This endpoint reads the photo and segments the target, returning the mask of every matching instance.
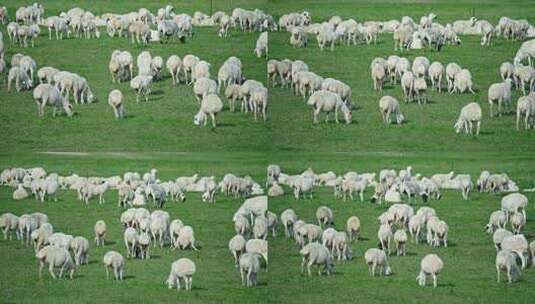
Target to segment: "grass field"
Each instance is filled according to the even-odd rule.
[[[196,28],[194,37],[183,44],[136,46],[128,40],[103,36],[99,40],[71,39],[50,42],[45,29],[34,48],[22,49],[9,43],[4,27],[0,27],[4,35],[7,62],[17,52],[31,55],[40,66],[51,66],[77,73],[87,78],[99,101],[93,104],[77,106],[75,118],[53,117],[49,108],[45,118],[38,118],[31,92],[7,92],[5,83],[0,86],[0,168],[42,166],[50,173],[110,176],[128,171],[144,172],[153,167],[158,168],[163,180],[199,173],[220,178],[226,173],[249,175],[262,184],[267,164],[279,163],[284,172],[296,174],[311,166],[316,172],[333,171],[340,175],[350,170],[366,172],[412,165],[416,172],[426,175],[454,170],[471,174],[474,180],[484,168],[493,172],[506,172],[523,188],[535,186],[535,132],[514,130],[514,115],[488,120],[487,87],[499,80],[498,67],[504,61],[511,61],[520,43],[497,39],[491,48],[481,48],[478,37],[462,37],[461,47],[446,47],[442,52],[410,51],[406,56],[410,59],[422,55],[445,64],[454,61],[471,70],[477,92],[476,96],[429,92],[430,103],[424,106],[401,104],[408,122],[401,126],[384,127],[377,109],[378,100],[384,93],[402,99],[400,87],[387,85],[383,93],[373,91],[368,68],[374,57],[395,54],[391,35],[380,35],[377,45],[336,46],[334,52],[320,52],[313,36],[307,49],[292,49],[287,32],[269,33],[270,58],[303,59],[316,74],[341,80],[353,87],[353,104],[358,105],[352,125],[312,124],[312,110],[287,89],[271,88],[267,123],[256,121],[242,113],[222,112],[217,129],[195,127],[191,121],[198,108],[190,87],[183,85],[172,87],[170,75],[155,84],[148,103],[137,104],[128,83],[113,85],[107,67],[111,52],[116,49],[127,49],[135,56],[146,49],[166,59],[170,55],[194,54],[212,63],[212,76],[229,55],[242,59],[245,76],[265,82],[265,61],[254,57],[253,50],[258,34],[233,31],[228,39],[220,39],[213,28]],[[283,237],[270,238],[270,271],[259,273],[259,287],[251,289],[243,288],[227,247],[228,240],[233,236],[232,214],[243,201],[218,195],[216,204],[206,205],[195,194],[190,194],[185,204],[169,203],[165,211],[193,226],[201,248],[198,252],[154,249],[151,261],[128,260],[124,282],[106,281],[101,259],[106,250],[124,250],[115,192],[106,193],[106,205],[84,207],[71,191],[62,193],[57,203],[39,204],[32,199],[16,202],[11,199],[12,188],[0,187],[0,214],[8,211],[17,214],[39,211],[47,213],[56,230],[92,239],[93,224],[100,218],[108,222],[110,243],[104,248],[91,247],[89,264],[78,271],[75,280],[52,281],[48,275],[40,283],[33,251],[15,241],[0,241],[0,303],[140,302],[155,303],[298,303],[394,302],[403,303],[534,303],[535,270],[527,269],[518,282],[510,286],[495,281],[495,251],[490,237],[482,231],[490,213],[499,208],[500,196],[474,193],[469,201],[463,201],[459,192],[446,191],[443,199],[429,203],[450,226],[451,247],[434,249],[424,244],[409,244],[407,257],[389,259],[395,275],[384,278],[370,278],[362,257],[365,249],[377,246],[377,216],[388,207],[366,203],[334,201],[330,188],[318,188],[313,198],[297,202],[289,194],[269,200],[269,208],[278,214],[291,206],[304,221],[313,222],[316,208],[325,204],[334,210],[336,228],[342,230],[349,215],[358,215],[363,225],[362,240],[352,246],[356,257],[352,262],[336,263],[333,277],[309,277],[300,274],[300,256],[294,242]],[[494,23],[503,15],[535,22],[535,6],[529,1],[475,1],[245,0],[213,0],[213,11],[223,10],[229,13],[235,7],[262,9],[276,18],[291,11],[310,10],[314,22],[328,20],[333,14],[359,21],[397,19],[409,14],[416,20],[431,11],[438,15],[440,24],[470,18],[473,7],[477,17]],[[42,1],[48,16],[75,6],[100,14],[106,12],[129,12],[144,6],[153,11],[169,3],[165,1],[59,1]],[[165,284],[171,262],[182,256],[190,257],[198,266],[191,293],[168,290]],[[474,100],[481,104],[484,112],[481,136],[475,137],[454,134],[453,125],[462,106]],[[439,254],[445,262],[444,272],[439,277],[439,289],[420,288],[415,281],[421,258],[430,251]],[[126,94],[127,120],[116,121],[107,103],[107,94],[116,87]],[[210,0],[172,1],[176,12],[193,13],[198,10],[209,13]],[[530,241],[535,237],[534,197],[531,193],[526,235]],[[21,1],[8,0],[2,2],[13,16]],[[514,106],[519,94],[514,92]]]

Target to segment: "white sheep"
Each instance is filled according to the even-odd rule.
[[[334,224],[333,215],[333,213],[331,209],[325,206],[321,206],[317,208],[316,213],[316,218],[318,222],[318,225],[323,228],[324,227],[330,226]]]
[[[515,68],[513,64],[509,62],[503,62],[500,66],[500,74],[503,81],[504,81],[507,79],[513,79],[514,77],[514,72]]]
[[[112,269],[116,280],[123,280],[124,270],[125,266],[125,262],[124,258],[119,252],[115,251],[109,251],[104,255],[103,259],[103,263],[106,271],[106,277],[108,281],[109,279],[109,273],[110,269]]]
[[[276,182],[274,182],[272,186],[268,189],[268,196],[273,197],[281,196],[285,193],[282,187]]]
[[[430,275],[433,279],[433,285],[436,289],[437,285],[437,278],[438,274],[443,270],[444,264],[442,260],[438,255],[434,254],[427,254],[422,260],[420,265],[421,267],[420,272],[416,278],[416,280],[420,286],[426,286],[426,277]]]
[[[192,82],[200,78],[206,77],[204,78],[210,78],[210,72],[211,64],[203,60],[199,60],[195,65],[192,70],[191,74],[192,78]]]
[[[117,89],[110,91],[108,98],[108,104],[113,108],[115,116],[116,119],[120,119],[124,118],[125,114],[123,98],[123,95],[121,91]]]
[[[289,237],[293,235],[293,228],[294,224],[297,220],[298,219],[296,214],[294,210],[292,209],[286,209],[280,214],[281,222],[285,229],[286,236]]]
[[[535,90],[535,68],[528,66],[524,66],[520,64],[515,66],[514,71],[514,78],[517,89],[521,89],[524,95],[526,95],[526,83],[528,86],[528,92]]]
[[[520,120],[522,115],[524,115],[524,126],[526,130],[534,126],[535,116],[535,97],[530,95],[526,96],[520,96],[517,102],[516,119],[516,126],[517,130],[520,130]]]
[[[488,224],[484,227],[489,234],[494,233],[495,229],[504,228],[507,222],[507,216],[506,212],[502,210],[498,210],[491,213]]]
[[[19,184],[18,186],[17,184],[17,188],[13,193],[12,198],[15,200],[21,200],[26,199],[29,195],[25,188],[24,189],[23,184]]]
[[[446,73],[448,85],[448,92],[452,93],[454,89],[454,85],[455,77],[457,74],[457,73],[461,71],[461,67],[456,63],[449,63],[446,67]]]
[[[528,203],[528,198],[524,194],[518,193],[512,193],[503,197],[501,203],[501,210],[507,212],[507,216],[516,212],[521,212],[526,219],[526,211]]]
[[[187,84],[192,84],[193,82],[193,78],[192,74],[194,68],[200,60],[197,56],[190,54],[188,54],[183,57],[183,59],[182,63],[184,76]],[[190,80],[188,83],[188,75],[190,75]]]
[[[391,228],[389,224],[382,224],[379,229],[377,235],[382,249],[388,251],[388,255],[390,255],[390,251],[391,247],[390,248],[390,243],[393,237],[392,229]]]
[[[49,84],[53,82],[54,78],[54,75],[58,73],[59,71],[58,69],[51,67],[42,67],[44,68],[40,68],[37,72],[37,77],[40,83],[44,83],[45,82],[49,83]]]
[[[500,272],[504,270],[507,274],[509,284],[511,284],[516,278],[520,276],[521,272],[516,262],[516,255],[512,251],[506,250],[502,250],[497,253],[495,264],[496,266],[497,278],[497,282],[500,283]]]
[[[511,225],[512,230],[514,234],[520,234],[522,231],[526,223],[526,219],[524,217],[522,213],[517,212],[513,214],[510,219]]]
[[[375,276],[375,270],[378,265],[380,269],[379,275],[392,275],[392,271],[388,263],[386,254],[383,250],[375,248],[371,248],[366,251],[364,255],[364,259],[369,268],[369,272],[371,276]]]
[[[333,267],[331,255],[328,249],[324,246],[316,242],[305,245],[300,251],[300,255],[302,255],[301,272],[304,272],[305,263],[307,266],[308,276],[311,276],[311,265],[323,265],[328,276],[332,273],[332,267]],[[321,269],[318,269],[318,275],[322,276],[321,275]]]
[[[192,227],[190,226],[185,226],[180,229],[178,237],[176,240],[177,243],[179,248],[183,250],[189,248],[190,248],[196,251],[198,250],[195,245],[195,240],[194,231]]]
[[[76,265],[79,266],[83,264],[88,264],[89,262],[88,251],[89,253],[89,241],[85,238],[80,236],[76,236],[70,243],[70,247],[74,254],[74,257]]]
[[[396,245],[397,253],[398,256],[403,255],[404,257],[406,253],[405,246],[405,242],[406,244],[408,238],[406,233],[404,229],[398,229],[394,234],[393,238]]]
[[[97,246],[97,247],[101,245],[104,246],[106,241],[107,228],[106,223],[102,220],[98,220],[100,221],[97,221],[94,227],[95,238],[95,242]]]
[[[4,236],[4,240],[8,240],[8,234],[11,241],[13,235],[9,232],[14,231],[16,234],[16,238],[18,239],[21,237],[18,230],[19,222],[19,218],[13,214],[11,213],[5,213],[0,216],[0,230],[1,228]]]
[[[534,39],[523,42],[522,44],[518,50],[514,58],[514,63],[516,64],[520,64],[523,60],[527,58],[528,60],[528,65],[531,66],[531,59],[535,57],[535,39]]]
[[[262,57],[262,54],[265,53],[265,57],[268,58],[268,32],[266,31],[267,32],[262,32],[257,40],[256,45],[254,52],[255,52],[258,58]]]
[[[140,259],[144,260],[146,259],[150,259],[150,251],[149,253],[150,247],[151,239],[150,235],[146,232],[141,232],[138,237],[138,245],[137,247],[139,251]],[[156,237],[154,240],[156,241]]]
[[[503,228],[498,228],[493,234],[493,242],[497,251],[499,251],[501,249],[501,245],[503,241],[505,238],[513,235],[513,233]]]
[[[488,101],[490,105],[490,117],[492,118],[494,115],[493,109],[494,103],[498,103],[498,115],[501,116],[502,114],[502,103],[506,103],[506,105],[511,103],[511,94],[512,80],[507,78],[504,82],[500,83],[496,83],[491,85],[488,90]]]
[[[40,261],[39,272],[39,278],[42,279],[42,270],[47,262],[49,266],[49,273],[54,279],[58,279],[57,278],[54,272],[54,268],[60,268],[59,278],[63,278],[63,273],[65,270],[70,272],[70,279],[73,279],[76,267],[68,250],[64,248],[51,245],[43,248],[37,252],[36,257]]]
[[[462,108],[457,121],[454,126],[457,133],[460,133],[462,129],[467,134],[473,134],[473,124],[476,123],[476,135],[479,135],[480,128],[482,115],[482,111],[480,105],[475,102],[471,102]]]
[[[15,87],[18,92],[22,90],[27,90],[32,88],[32,82],[31,80],[21,67],[17,66],[12,66],[8,74],[8,91],[12,90],[11,89],[11,84],[14,80],[15,84]]]
[[[428,71],[428,74],[432,84],[432,87],[437,89],[438,92],[442,91],[441,90],[441,85],[442,79],[444,72],[444,67],[440,62],[436,61],[430,64]]]
[[[352,241],[358,241],[361,227],[360,219],[356,216],[353,216],[349,217],[346,223],[346,230],[349,236],[350,243]]]
[[[254,238],[261,239],[266,239],[268,234],[268,225],[267,220],[265,217],[261,216],[255,219],[253,227],[253,234]]]
[[[402,124],[405,119],[402,113],[401,113],[399,104],[398,100],[391,96],[383,96],[379,101],[379,107],[384,123],[388,126],[391,122],[391,115],[395,115],[397,124],[399,125]]]
[[[329,114],[334,111],[335,115],[334,114],[336,123],[339,123],[338,116],[338,112],[340,111],[343,113],[346,124],[350,124],[352,121],[352,113],[350,107],[345,104],[342,100],[339,95],[325,90],[320,90],[313,93],[308,99],[307,104],[313,107],[314,117],[314,123],[318,123],[318,116],[322,111],[327,113],[326,118],[326,122],[328,122]]]
[[[240,257],[245,251],[246,240],[245,239],[241,234],[237,234],[230,240],[228,246],[234,258],[236,267],[237,267],[239,263]]]
[[[220,98],[215,94],[208,94],[204,96],[201,102],[200,108],[198,112],[194,117],[194,125],[201,125],[203,122],[206,127],[207,123],[207,116],[209,115],[212,121],[212,125],[215,129],[216,125],[216,115],[221,112],[223,108],[223,104]]]
[[[141,96],[145,96],[145,101],[148,101],[148,95],[150,95],[151,91],[150,87],[149,87],[152,82],[153,78],[151,75],[139,75],[135,77],[130,81],[130,87],[136,91],[136,101],[139,102]]]
[[[127,253],[127,258],[132,258],[136,256],[135,251],[137,246],[138,240],[138,235],[137,231],[133,228],[129,227],[125,230],[124,235],[124,242],[126,247]]]
[[[246,242],[245,247],[245,251],[248,253],[253,253],[257,254],[262,257],[265,262],[266,266],[266,272],[268,268],[268,241],[261,239],[250,239]]]
[[[239,263],[240,273],[242,281],[242,286],[252,287],[257,284],[257,274],[260,270],[260,266],[259,255],[254,253],[244,253],[240,258]]]
[[[503,241],[501,243],[501,250],[511,251],[517,254],[521,261],[521,265],[522,269],[526,269],[527,263],[526,257],[528,254],[528,242],[523,234],[519,234],[515,235],[509,236],[504,237]]]
[[[172,55],[167,59],[166,64],[166,66],[168,70],[172,77],[173,85],[175,85],[180,82],[180,80],[179,75],[182,68],[182,61],[180,57],[176,55]]]
[[[172,263],[171,267],[171,271],[169,275],[167,280],[168,288],[171,289],[176,285],[178,291],[181,289],[180,280],[182,280],[185,286],[185,291],[191,291],[192,283],[192,278],[196,271],[196,266],[194,262],[187,258],[181,258]]]
[[[241,66],[235,63],[227,61],[220,68],[218,72],[218,88],[217,92],[220,92],[222,86],[227,87],[232,84],[237,84],[241,83],[242,79],[242,75]]]
[[[469,70],[465,69],[460,70],[456,75],[455,73],[455,78],[453,82],[453,89],[450,93],[456,92],[461,93],[463,93],[467,91],[471,92],[472,94],[476,94],[475,93],[472,88],[473,84],[472,80],[472,76]]]
[[[382,64],[373,64],[371,67],[371,77],[373,81],[374,90],[382,91],[384,83],[386,79],[386,69],[384,65]]]

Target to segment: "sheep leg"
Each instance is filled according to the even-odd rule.
[[[55,275],[53,270],[54,266],[54,264],[53,263],[49,263],[49,272],[53,279],[57,279],[56,275]]]

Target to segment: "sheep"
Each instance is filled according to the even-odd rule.
[[[125,114],[123,103],[123,95],[121,91],[116,89],[110,92],[108,96],[108,104],[113,108],[115,117],[116,119],[120,119],[124,118]]]
[[[172,77],[173,85],[175,85],[180,82],[179,75],[182,68],[182,61],[180,57],[176,55],[172,55],[167,59],[166,64],[166,66],[168,70]]]
[[[228,246],[234,258],[236,267],[238,267],[240,256],[245,253],[245,248],[246,242],[245,238],[241,235],[237,234],[230,240]]]
[[[8,240],[8,234],[11,241],[13,235],[9,232],[14,231],[15,231],[17,239],[21,238],[21,236],[18,229],[19,223],[19,218],[13,214],[11,213],[5,213],[0,216],[0,230],[1,228],[4,236],[4,240]]]
[[[531,59],[535,57],[535,39],[534,39],[523,42],[522,44],[518,50],[514,58],[514,64],[520,64],[523,60],[527,58],[528,60],[528,65],[531,66]]]
[[[407,241],[407,235],[404,229],[398,229],[394,234],[394,241],[396,245],[397,253],[398,256],[403,255],[404,257],[406,252],[405,248],[405,244]]]
[[[520,130],[520,119],[523,114],[524,116],[524,126],[526,130],[534,126],[535,110],[535,97],[531,96],[522,96],[517,100],[516,122],[516,126],[517,130]]]
[[[260,239],[264,239],[264,241],[267,237],[268,231],[268,225],[267,220],[265,217],[261,216],[255,219],[253,227],[253,234],[254,238]]]
[[[420,272],[416,278],[416,280],[420,286],[426,286],[426,277],[430,275],[433,279],[433,285],[435,289],[437,286],[437,278],[438,274],[443,270],[444,264],[442,260],[438,255],[434,254],[427,254],[422,260],[420,264],[421,267]]]
[[[54,118],[58,109],[63,109],[67,115],[67,116],[71,117],[74,113],[72,105],[63,97],[58,89],[54,86],[47,83],[43,83],[45,84],[40,84],[35,88],[33,93],[33,97],[37,104],[38,108],[38,116],[44,116],[44,109],[47,104],[53,106],[53,116]]]
[[[512,230],[514,234],[520,234],[525,226],[526,220],[522,214],[517,212],[513,214],[510,219],[511,225]]]
[[[193,75],[192,75],[194,68],[200,60],[199,57],[198,57],[194,55],[188,54],[183,57],[183,59],[182,63],[184,76],[187,84],[192,84],[193,82]],[[188,81],[188,74],[191,75],[189,83]]]
[[[192,278],[196,271],[196,266],[194,262],[187,258],[181,258],[172,263],[171,267],[171,271],[169,275],[167,280],[168,288],[171,289],[176,285],[178,291],[181,289],[180,280],[182,280],[185,286],[185,291],[191,291],[192,285]]]
[[[276,235],[276,228],[278,223],[278,219],[276,214],[272,212],[268,211],[267,210],[267,214],[268,232],[269,230],[272,232],[272,236],[275,237]]]
[[[404,99],[406,103],[407,103],[412,100],[413,100],[414,94],[414,83],[416,78],[415,77],[413,73],[409,71],[408,71],[404,73],[403,74],[400,81],[401,81],[401,85],[404,95]]]
[[[70,272],[70,279],[73,279],[76,267],[68,250],[64,248],[51,245],[43,248],[34,256],[40,261],[39,272],[39,279],[42,280],[42,270],[47,262],[49,266],[49,272],[53,279],[57,279],[57,278],[53,270],[57,267],[60,267],[59,278],[61,279],[63,276],[63,272],[66,270]]]
[[[528,92],[535,90],[535,69],[530,66],[524,66],[520,64],[515,66],[514,71],[514,75],[515,84],[517,89],[521,89],[524,95],[526,95],[525,87],[527,82],[528,86]]]
[[[535,241],[532,241],[529,245],[529,249],[530,255],[532,259],[531,264],[532,262],[532,267],[535,267]]]
[[[106,242],[107,227],[105,222],[102,220],[98,220],[100,221],[97,221],[94,227],[95,238],[95,242],[97,246],[97,247],[101,245],[104,246]]]
[[[346,200],[346,194],[349,194],[351,200],[353,200],[353,194],[354,192],[358,192],[360,197],[360,202],[364,201],[364,192],[368,184],[368,180],[347,180],[347,179],[342,181],[341,188],[342,193],[343,191],[343,199]]]
[[[47,240],[47,242],[51,245],[68,249],[71,247],[71,243],[74,239],[72,235],[68,235],[63,233],[57,232],[49,236]]]
[[[150,252],[149,254],[151,240],[151,236],[146,232],[141,232],[138,237],[138,244],[137,248],[139,251],[140,258],[143,260],[148,259],[150,259]],[[156,237],[155,240],[156,242]]]
[[[164,63],[163,62],[163,58],[159,56],[156,56],[152,58],[150,66],[152,75],[154,80],[158,80],[161,79],[161,71],[163,68]]]
[[[112,77],[113,83],[118,82],[120,83],[122,79],[132,79],[133,75],[133,58],[131,54],[127,51],[122,51],[116,50],[112,53],[108,68]]]
[[[513,235],[514,234],[510,231],[504,228],[497,228],[492,235],[492,241],[494,242],[494,246],[496,249],[496,251],[499,251],[501,249],[502,243],[505,238]]]
[[[220,92],[222,86],[227,87],[232,84],[239,84],[242,79],[242,73],[241,68],[239,65],[229,62],[225,62],[220,68],[218,72],[218,80],[217,82],[218,86],[217,92]]]
[[[51,67],[42,67],[44,68],[40,68],[37,72],[37,79],[38,77],[40,83],[44,83],[45,81],[50,84],[52,83],[54,79],[54,75],[58,73],[59,71],[58,69]]]
[[[290,31],[290,44],[295,48],[299,48],[306,47],[308,43],[308,38],[306,33],[302,27],[293,27]]]
[[[416,78],[415,80],[414,78],[413,89],[414,93],[418,102],[418,104],[424,103],[425,105],[427,102],[427,98],[426,94],[427,86],[426,80],[423,78]]]
[[[111,268],[114,272],[115,280],[123,280],[124,270],[125,266],[125,262],[124,258],[119,252],[115,251],[107,251],[103,258],[103,262],[106,272],[106,277],[108,281],[109,279],[109,272]]]
[[[461,67],[458,64],[454,63],[449,63],[446,67],[446,73],[448,85],[448,91],[449,93],[453,92],[454,88],[454,83],[456,75],[461,71]]]
[[[326,247],[316,242],[305,245],[300,251],[300,255],[302,255],[301,272],[304,272],[305,263],[307,266],[308,276],[311,277],[311,265],[323,265],[327,275],[331,275],[333,265],[331,259],[331,255]],[[319,269],[317,274],[321,276],[321,269]]]
[[[504,82],[500,83],[496,83],[491,85],[488,90],[488,101],[490,105],[490,115],[491,119],[494,115],[493,108],[494,103],[498,103],[498,115],[501,116],[502,114],[502,103],[511,104],[511,92],[512,80],[507,78]]]
[[[321,111],[327,112],[326,118],[326,122],[328,122],[328,113],[335,111],[335,119],[336,123],[339,123],[338,116],[338,111],[342,111],[346,124],[351,124],[352,120],[352,114],[351,110],[342,100],[339,95],[325,90],[318,90],[311,95],[308,100],[307,104],[313,107],[314,113],[314,123],[318,123],[318,117]]]
[[[268,32],[266,31],[267,32],[262,32],[256,42],[256,46],[254,51],[256,54],[258,58],[262,57],[262,54],[265,53],[266,60],[268,57]]]
[[[127,253],[127,258],[131,258],[135,257],[135,250],[137,246],[138,240],[138,236],[137,232],[134,228],[130,227],[129,227],[125,230],[124,235],[124,242],[126,247]]]
[[[48,240],[51,235],[53,235],[54,231],[52,225],[48,223],[43,223],[39,228],[31,232],[31,239],[33,243],[36,254],[43,246],[50,244]]]
[[[352,216],[350,217],[349,217],[346,223],[346,230],[349,237],[350,242],[357,241],[358,241],[361,227],[360,219],[356,216]]]
[[[282,187],[276,182],[274,182],[272,186],[268,189],[268,196],[273,197],[281,196],[285,193]]]
[[[515,254],[511,251],[507,250],[502,250],[497,253],[495,265],[496,265],[497,278],[497,282],[500,283],[500,272],[504,270],[507,274],[509,284],[511,284],[516,278],[520,276],[521,272],[516,262],[516,258]]]
[[[490,234],[495,232],[495,229],[505,228],[505,226],[507,222],[507,216],[506,212],[502,210],[498,210],[491,213],[488,224],[485,226],[486,232]]]
[[[20,66],[11,66],[13,67],[9,70],[8,77],[8,91],[12,90],[11,89],[11,83],[15,81],[15,87],[17,91],[18,92],[22,90],[27,90],[32,88],[32,81]]]
[[[331,253],[334,251],[333,242],[335,236],[337,232],[334,228],[330,227],[323,231],[321,238],[321,242],[323,246],[327,247],[330,251]]]
[[[466,134],[473,134],[473,124],[476,123],[476,135],[479,135],[480,128],[482,115],[482,111],[480,105],[475,102],[471,102],[462,108],[457,121],[454,126],[456,133],[460,133],[463,128]]]
[[[203,60],[201,60],[197,62],[193,68],[191,73],[192,79],[190,83],[191,84],[197,80],[197,79],[204,78],[210,78],[210,70],[211,64]]]
[[[88,264],[89,262],[88,254],[89,248],[89,242],[86,238],[79,236],[73,239],[70,243],[70,247],[74,254],[74,259],[77,267],[83,264]]]
[[[342,260],[351,260],[352,258],[352,253],[353,255],[351,248],[348,247],[348,236],[346,232],[345,231],[335,232],[332,242],[333,251],[333,255],[336,254],[339,261]]]
[[[221,112],[223,108],[223,104],[220,98],[215,94],[208,94],[203,97],[201,103],[200,108],[198,112],[194,117],[194,125],[200,125],[204,122],[205,127],[207,124],[207,116],[209,115],[212,121],[212,125],[215,129],[216,125],[216,115]]]
[[[308,87],[308,92],[311,94],[320,89],[322,85],[323,78],[312,72],[306,71],[300,71],[295,75],[296,79],[293,81],[297,81],[298,89],[299,92],[302,96],[304,101],[306,99],[307,89]]]
[[[148,96],[149,96],[151,92],[150,85],[152,83],[153,77],[149,75],[150,76],[144,75],[139,75],[135,77],[130,81],[130,87],[136,91],[136,101],[140,103],[140,97],[144,95],[146,103],[148,100]]]
[[[180,229],[178,237],[176,241],[178,245],[174,247],[178,247],[183,250],[189,248],[190,248],[196,251],[198,250],[195,245],[195,238],[193,228],[190,226],[185,226]]]
[[[444,67],[440,62],[436,61],[429,66],[428,73],[430,79],[432,84],[432,88],[437,90],[439,93],[441,90],[441,85],[442,79],[444,72]]]
[[[260,239],[251,239],[246,242],[245,247],[245,251],[248,253],[252,253],[257,254],[261,256],[265,262],[266,266],[266,272],[268,269],[268,241]]]
[[[455,78],[453,82],[453,89],[451,93],[450,91],[450,94],[454,92],[463,93],[467,91],[468,91],[473,94],[475,94],[475,93],[472,88],[473,84],[472,81],[472,77],[470,71],[466,69],[462,69],[457,73],[455,74]]]
[[[387,256],[383,250],[375,248],[370,248],[365,252],[364,257],[365,261],[368,266],[369,272],[371,276],[375,276],[375,270],[378,265],[380,269],[379,275],[385,275],[387,276],[392,274],[392,271],[389,265],[387,260]]]
[[[21,200],[25,199],[29,196],[28,192],[24,189],[23,184],[19,184],[17,187],[17,188],[13,193],[12,198],[15,200]]]
[[[500,66],[500,74],[503,81],[504,81],[507,79],[514,79],[514,73],[515,67],[509,62],[503,62]]]
[[[500,247],[503,250],[515,252],[521,260],[521,269],[525,269],[527,265],[526,257],[528,253],[528,242],[523,234],[519,234],[515,235],[509,236],[504,237]]]
[[[520,193],[511,193],[502,198],[501,205],[501,209],[507,213],[507,220],[510,214],[518,212],[522,212],[525,219],[526,217],[526,211],[528,202],[528,198],[524,195]]]
[[[431,236],[430,243],[435,247],[441,246],[440,245],[441,240],[446,248],[447,247],[447,243],[448,233],[449,228],[446,222],[439,220],[435,220],[436,216],[432,221],[428,221],[427,230],[428,228],[428,239],[430,234]]]
[[[406,50],[407,50],[412,41],[412,38],[414,30],[413,27],[408,26],[402,24],[395,29],[393,33],[394,45],[394,51],[398,51],[398,47],[401,52],[405,49]]]
[[[333,213],[331,209],[325,206],[320,206],[316,211],[316,218],[318,222],[318,225],[323,228],[334,224],[333,217]]]
[[[347,104],[350,104],[350,99],[352,92],[351,87],[341,81],[335,79],[329,78],[325,78],[327,79],[324,79],[321,85],[321,89],[330,91],[339,95],[343,101]]]
[[[378,238],[381,245],[381,248],[388,251],[388,255],[390,255],[390,243],[393,237],[393,234],[390,225],[386,224],[382,224],[379,229],[378,232]]]
[[[289,237],[294,234],[293,228],[294,224],[297,220],[298,219],[296,214],[294,210],[292,209],[286,209],[280,214],[281,222],[285,229],[285,233],[287,237]]]
[[[290,59],[285,59],[276,63],[276,72],[280,79],[281,85],[281,87],[285,88],[288,84],[292,85],[291,81],[292,79],[292,71],[293,63]],[[304,67],[305,63],[299,60],[300,64],[299,71],[300,71],[305,68]],[[298,72],[297,70],[296,73]]]
[[[200,103],[205,96],[209,94],[216,94],[217,92],[217,83],[213,80],[209,78],[203,77],[196,79],[193,89],[196,98],[199,103]]]
[[[264,122],[267,118],[266,114],[268,99],[268,89],[264,87],[257,87],[251,90],[249,102],[252,104],[252,110],[254,114],[254,118],[256,122],[257,119],[257,114],[261,112]]]
[[[254,253],[246,253],[241,256],[239,262],[240,273],[243,286],[252,287],[257,284],[257,274],[260,269],[259,255]]]
[[[379,101],[379,107],[384,123],[388,126],[391,122],[391,115],[395,115],[397,124],[400,125],[404,122],[405,119],[402,113],[401,113],[398,100],[393,97],[387,95],[382,97]]]
[[[375,90],[382,91],[384,82],[386,79],[386,70],[384,65],[380,64],[373,64],[371,68],[371,76],[373,81],[374,89]]]

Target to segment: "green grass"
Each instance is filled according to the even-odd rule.
[[[499,81],[498,69],[501,62],[511,59],[521,43],[496,39],[492,48],[481,48],[478,37],[462,37],[462,47],[445,47],[442,52],[410,51],[406,56],[411,59],[420,55],[446,63],[454,61],[472,71],[477,92],[476,96],[429,93],[431,103],[425,106],[401,104],[408,122],[401,126],[384,127],[376,107],[382,94],[373,91],[368,66],[374,57],[394,54],[391,35],[380,35],[378,45],[336,46],[334,52],[320,52],[313,36],[307,49],[291,49],[287,32],[270,33],[270,58],[302,59],[319,75],[340,79],[353,87],[353,103],[358,105],[352,125],[312,124],[311,109],[287,89],[271,88],[267,123],[255,121],[245,114],[222,112],[217,129],[195,127],[192,122],[197,106],[190,86],[172,87],[170,76],[157,83],[148,103],[137,104],[128,84],[113,85],[106,66],[113,49],[127,49],[135,56],[145,49],[163,57],[192,53],[212,63],[212,76],[227,57],[238,56],[243,61],[245,77],[265,81],[265,61],[255,58],[253,51],[258,34],[234,31],[228,39],[220,39],[212,28],[197,28],[195,36],[184,44],[138,46],[119,38],[48,40],[46,29],[37,41],[37,47],[25,49],[10,45],[6,37],[6,59],[19,52],[31,55],[40,67],[48,65],[78,73],[87,78],[100,102],[76,107],[77,116],[52,118],[49,108],[45,118],[38,118],[31,92],[6,92],[6,84],[0,84],[0,168],[41,166],[51,173],[110,176],[132,170],[143,172],[156,166],[164,180],[197,173],[221,177],[228,172],[250,176],[263,183],[267,164],[279,163],[285,172],[296,174],[310,167],[319,172],[334,170],[338,175],[350,170],[366,172],[411,166],[424,175],[452,171],[470,173],[475,180],[482,169],[507,173],[523,188],[535,186],[535,135],[533,131],[515,131],[513,114],[489,121],[486,91],[491,83]],[[133,302],[240,303],[347,302],[534,303],[535,271],[527,268],[518,283],[509,286],[495,283],[494,250],[490,237],[482,231],[490,213],[499,208],[500,196],[474,193],[469,201],[463,201],[458,192],[446,191],[443,200],[429,203],[450,226],[451,247],[434,249],[424,244],[408,246],[408,257],[389,259],[395,275],[385,278],[370,278],[361,256],[367,248],[376,247],[377,218],[387,207],[358,202],[335,201],[329,188],[318,188],[313,199],[296,202],[290,194],[270,200],[270,209],[278,214],[291,206],[304,221],[313,222],[316,208],[325,204],[333,209],[337,228],[342,230],[349,215],[359,215],[363,225],[362,240],[352,246],[356,257],[352,262],[336,263],[334,276],[308,278],[300,273],[300,258],[294,242],[281,236],[270,238],[270,271],[259,273],[259,287],[252,289],[242,288],[238,273],[233,266],[227,243],[234,233],[231,217],[242,200],[218,196],[216,205],[205,205],[198,195],[190,194],[185,204],[169,203],[165,210],[194,227],[201,248],[199,252],[154,249],[151,261],[127,261],[126,280],[122,282],[106,281],[101,259],[106,250],[124,251],[115,192],[107,193],[105,205],[84,207],[71,191],[63,192],[58,203],[39,204],[32,199],[16,202],[11,199],[12,189],[0,187],[0,214],[8,211],[17,214],[46,211],[56,230],[92,239],[93,224],[100,218],[108,223],[110,244],[104,248],[91,247],[89,264],[78,271],[75,280],[52,281],[46,273],[43,282],[37,279],[37,263],[31,249],[14,241],[0,241],[0,302],[11,303]],[[323,21],[335,15],[358,20],[385,20],[410,15],[416,20],[431,11],[438,15],[441,23],[470,18],[473,7],[477,17],[495,22],[503,15],[535,21],[535,8],[530,1],[349,1],[213,0],[213,9],[229,12],[235,7],[260,8],[278,18],[281,14],[307,9],[316,21]],[[195,261],[197,269],[191,294],[168,289],[164,283],[172,262],[184,255]],[[481,137],[455,135],[453,126],[462,105],[475,100],[481,104],[484,112]],[[446,264],[437,289],[418,287],[415,281],[421,257],[430,252],[438,253]],[[143,6],[153,11],[166,5],[167,1],[99,1],[76,1],[76,5],[98,14],[106,12],[129,12]],[[126,96],[127,120],[116,121],[107,103],[108,92],[120,88]],[[173,1],[176,12],[210,11],[210,1]],[[74,6],[73,1],[43,1],[48,16]],[[530,193],[526,234],[530,241],[534,238],[533,203],[535,196]],[[12,17],[21,1],[3,1]],[[384,93],[401,98],[401,89],[387,85]],[[79,154],[47,154],[43,151],[84,152]],[[520,95],[515,91],[513,105]]]

